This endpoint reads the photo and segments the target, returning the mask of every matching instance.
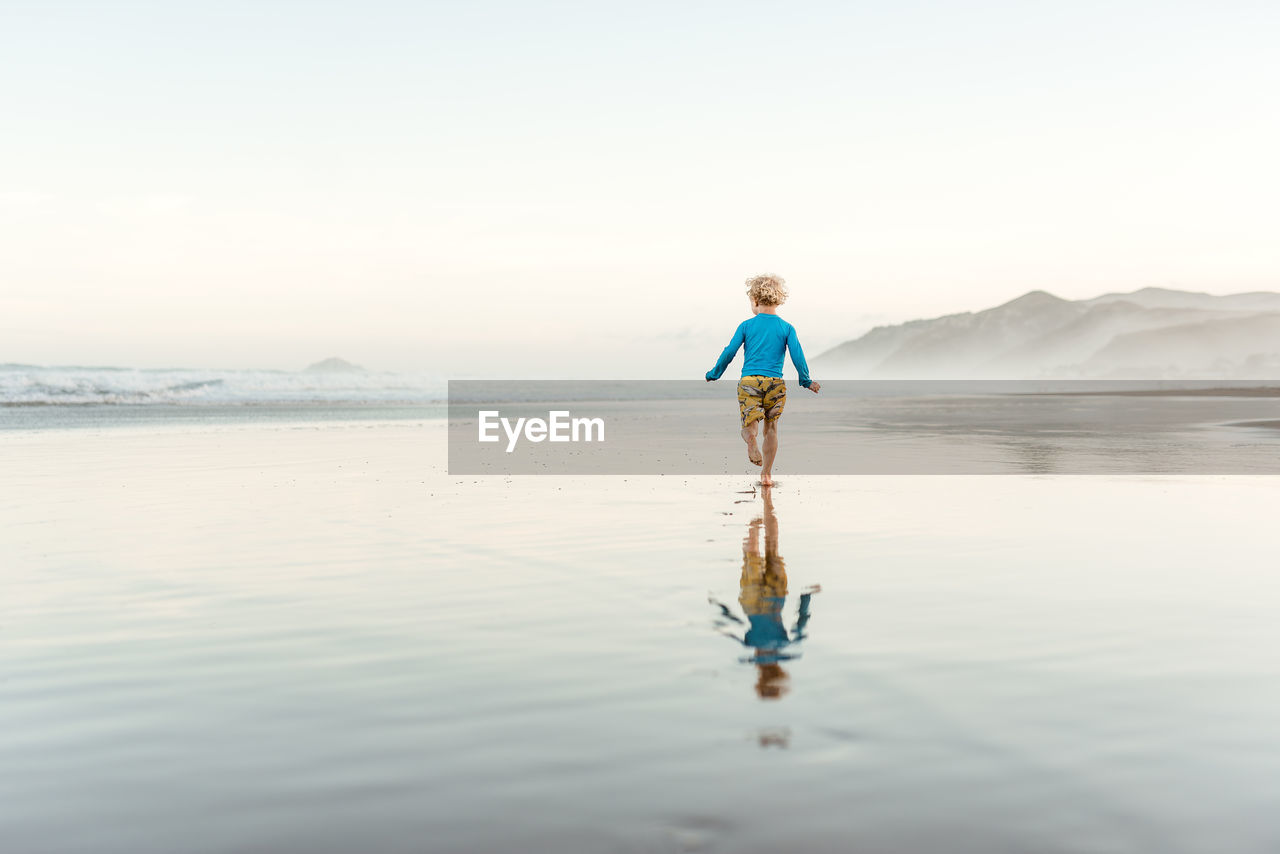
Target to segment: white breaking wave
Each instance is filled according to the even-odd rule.
[[[0,405],[75,405],[98,404],[121,405],[171,404],[342,403],[417,403],[443,400],[446,395],[446,381],[425,375],[383,372],[323,373],[255,370],[140,369],[104,367],[51,367],[8,364],[0,366]]]

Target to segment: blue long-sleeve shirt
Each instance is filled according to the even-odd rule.
[[[785,352],[790,351],[792,361],[799,375],[799,384],[807,389],[811,382],[808,367],[794,327],[777,315],[762,312],[743,322],[738,326],[731,340],[720,355],[714,368],[705,375],[707,380],[718,380],[736,355],[739,348],[745,346],[745,351],[742,376],[765,376],[781,378]]]

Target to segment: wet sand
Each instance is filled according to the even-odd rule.
[[[1171,388],[1111,390],[1069,391],[1048,393],[1063,396],[1114,396],[1137,397],[1258,397],[1270,398],[1280,397],[1280,386],[1226,386]]]
[[[1236,427],[1266,428],[1271,429],[1280,429],[1280,420],[1257,420],[1255,421],[1246,421],[1232,422],[1227,426]]]
[[[1280,799],[1280,631],[1272,522],[1280,481],[1269,477],[790,477],[783,443],[771,530],[743,453],[741,474],[722,477],[451,477],[444,473],[443,423],[402,421],[13,431],[0,434],[0,539],[7,587],[0,641],[0,835],[9,850],[38,852],[393,851],[882,850],[924,852],[1268,851],[1280,840],[1271,806]],[[767,644],[742,643],[749,625],[795,630],[802,592],[816,584],[800,639],[771,661]],[[743,554],[754,532],[762,562],[769,546],[785,562],[786,590]]]

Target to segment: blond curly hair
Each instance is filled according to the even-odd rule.
[[[777,306],[785,302],[788,296],[785,280],[776,275],[768,274],[754,277],[746,280],[747,293],[753,303],[765,306]]]

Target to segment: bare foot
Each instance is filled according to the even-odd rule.
[[[750,462],[757,466],[761,466],[763,462],[763,458],[757,444],[754,440],[748,442],[748,457]]]
[[[764,487],[771,487],[775,484],[770,473],[764,473],[761,477],[761,485]]]

